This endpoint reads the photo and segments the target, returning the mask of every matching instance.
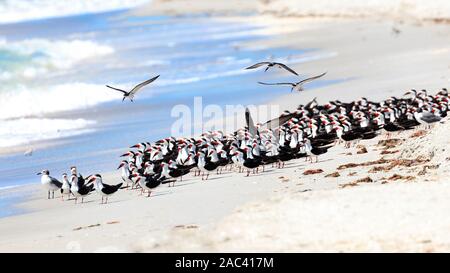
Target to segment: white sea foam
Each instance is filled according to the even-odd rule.
[[[19,41],[10,42],[4,39],[0,40],[0,53],[7,54],[16,58],[15,62],[8,67],[10,71],[0,73],[0,80],[21,79],[32,79],[52,71],[65,70],[69,69],[79,62],[93,58],[113,53],[114,49],[110,46],[104,45],[88,40],[58,40],[36,39],[30,39]]]
[[[46,113],[76,109],[94,105],[108,100],[117,98],[115,94],[107,93],[104,86],[74,82],[75,83],[59,84],[35,84],[34,79],[42,79],[68,72],[72,68],[80,62],[88,61],[97,57],[113,53],[114,48],[87,40],[59,40],[31,39],[11,42],[3,39],[0,43],[0,55],[4,54],[13,60],[8,62],[8,57],[0,63],[6,71],[0,72],[0,119],[6,119],[40,115]]]
[[[49,119],[27,118],[22,118],[22,119],[2,121],[0,128],[0,147],[8,147],[27,143],[38,140],[46,140],[51,139],[71,136],[85,133],[91,131],[85,128],[86,126],[91,125],[96,122],[82,119]]]
[[[0,23],[6,23],[30,20],[64,16],[88,13],[92,13],[124,9],[134,7],[144,3],[149,2],[149,0],[79,0],[60,0],[56,1],[52,0],[4,0],[0,2]]]
[[[120,99],[121,95],[119,92],[112,92],[108,90],[102,85],[79,83],[70,83],[47,87],[40,86],[31,88],[22,85],[17,87],[14,92],[3,93],[0,97],[0,119],[7,119],[31,116],[37,116],[48,113],[72,110],[89,107],[100,103],[112,100]]]

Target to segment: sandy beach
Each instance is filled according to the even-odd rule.
[[[100,205],[100,196],[94,193],[87,197],[85,203],[75,205],[73,201],[47,200],[45,192],[37,185],[32,198],[17,206],[30,212],[0,219],[0,252],[227,252],[231,251],[322,252],[450,252],[450,221],[448,217],[450,186],[446,178],[450,171],[450,160],[448,132],[450,123],[446,120],[429,130],[418,129],[394,134],[388,142],[384,133],[374,139],[361,141],[347,150],[341,143],[319,157],[319,163],[308,163],[304,159],[292,160],[282,169],[267,166],[265,172],[248,177],[234,171],[226,171],[220,175],[213,175],[207,182],[188,174],[174,187],[160,186],[152,197],[139,196],[139,191],[121,190],[111,198],[107,205]],[[260,87],[280,89],[280,96],[269,103],[278,106],[280,110],[293,110],[315,98],[320,104],[336,98],[344,102],[366,97],[371,100],[381,100],[393,95],[399,97],[410,88],[427,89],[432,93],[450,84],[450,30],[447,24],[432,19],[446,18],[445,12],[425,18],[414,16],[415,12],[385,16],[381,10],[377,16],[364,19],[359,16],[338,16],[331,14],[300,13],[288,5],[284,10],[274,8],[277,1],[250,1],[242,7],[235,1],[220,1],[212,6],[202,0],[183,10],[185,14],[194,13],[212,14],[211,20],[252,23],[263,26],[260,31],[266,35],[263,40],[244,42],[238,47],[277,47],[318,50],[329,57],[292,66],[301,76],[325,72],[331,84],[324,87],[308,89],[300,93],[291,93],[278,87]],[[182,1],[156,1],[130,13],[137,16],[162,14],[184,15],[173,11]],[[102,174],[107,184],[120,183],[120,171],[114,171]]]

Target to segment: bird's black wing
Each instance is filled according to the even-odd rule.
[[[319,75],[308,78],[305,79],[299,82],[298,84],[304,84],[304,83],[312,81],[321,77],[325,75],[326,74],[328,73],[326,72],[323,73]]]
[[[298,73],[296,72],[292,69],[286,65],[282,63],[275,63],[280,66],[286,70],[292,73],[293,74],[297,75],[298,77]]]
[[[114,87],[107,85],[105,86],[107,87],[114,90],[124,93],[124,94],[128,94],[128,92]]]
[[[274,129],[284,124],[285,123],[295,115],[294,113],[289,113],[291,114],[281,116],[273,119],[261,125],[261,128],[268,129]]]
[[[318,104],[317,103],[317,100],[316,102],[317,97],[316,97],[304,106],[305,109],[311,109],[311,105],[314,103]]]
[[[86,185],[81,188],[79,188],[78,192],[79,194],[84,196],[85,195],[89,194],[90,192],[94,190],[94,185],[92,184],[88,185]]]
[[[106,194],[111,194],[115,192],[121,187],[123,183],[118,183],[120,184],[114,185],[103,184],[102,192],[104,192]]]
[[[139,84],[134,87],[130,92],[130,94],[134,94],[138,92],[141,88],[149,84],[157,79],[160,75],[158,75],[154,77]]]
[[[59,188],[63,187],[62,186],[62,183],[58,180],[57,179],[52,177],[51,179],[51,183],[55,185]]]
[[[78,186],[81,187],[85,184],[85,180],[81,174],[79,174],[78,179]]]
[[[246,108],[245,116],[246,120],[247,127],[249,131],[249,133],[253,136],[255,136],[257,134],[257,130],[252,119],[250,112],[248,108]]]
[[[258,82],[259,84],[268,85],[288,85],[295,86],[295,84],[291,83],[270,83]]]
[[[246,68],[244,69],[254,69],[260,67],[264,65],[267,65],[271,63],[269,62],[259,62],[261,63],[257,63],[253,65]]]

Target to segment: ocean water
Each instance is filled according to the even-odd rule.
[[[292,50],[287,48],[243,47],[243,43],[267,38],[260,34],[261,26],[219,21],[203,16],[168,17],[164,16],[130,17],[126,8],[143,1],[111,1],[111,6],[93,9],[96,5],[63,12],[59,16],[30,13],[29,17],[16,16],[8,22],[0,23],[0,149],[17,146],[33,151],[31,157],[21,153],[0,155],[0,189],[40,182],[36,172],[46,168],[57,178],[72,165],[76,165],[83,175],[114,170],[120,161],[119,156],[130,146],[141,141],[152,141],[170,135],[170,127],[175,120],[170,114],[173,106],[179,104],[192,105],[194,96],[201,96],[204,104],[256,104],[265,102],[288,91],[282,88],[262,88],[256,82],[262,80],[294,80],[291,76],[242,69],[254,63],[271,58],[289,63],[300,63],[334,56],[317,49]],[[151,86],[138,93],[134,103],[121,101],[121,93],[105,88],[105,84],[126,88],[158,74],[162,75]],[[310,87],[332,84],[333,79],[314,82]],[[0,1],[0,10],[8,8],[12,1]],[[41,143],[52,143],[42,147]]]

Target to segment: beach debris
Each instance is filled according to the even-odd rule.
[[[417,131],[413,133],[412,133],[410,137],[413,138],[415,138],[423,136],[427,134],[428,133],[424,130],[419,130]]]
[[[404,141],[401,139],[391,138],[393,139],[378,140],[380,141],[376,144],[379,146],[383,146],[386,149],[393,148],[402,143]]]
[[[305,190],[300,190],[296,192],[301,193],[312,191],[312,189],[303,189]]]
[[[348,155],[350,156],[354,154],[352,152],[348,152],[348,153],[345,154]]]
[[[418,157],[415,159],[388,159],[382,158],[378,160],[374,161],[370,161],[362,163],[350,163],[338,166],[337,170],[342,170],[352,168],[364,166],[379,165],[383,164],[390,163],[388,166],[373,168],[368,172],[388,171],[394,168],[395,167],[410,167],[420,165],[429,162],[429,159],[427,159],[422,157]]]
[[[326,175],[324,176],[326,177],[340,177],[339,171],[338,173],[337,171]]]
[[[388,154],[394,154],[399,152],[399,150],[384,150],[379,154],[383,155]]]
[[[410,181],[415,179],[415,177],[411,176],[405,176],[398,174],[393,174],[392,176],[387,179],[392,181],[401,180],[405,180]]]
[[[121,222],[119,221],[108,221],[110,222],[106,222],[106,224],[117,224]]]
[[[370,183],[375,182],[368,176],[363,178],[362,178],[355,181],[357,183]]]
[[[389,166],[389,170],[395,167],[399,166],[406,167],[410,167],[420,165],[428,162],[431,160],[420,157],[415,158],[417,159],[395,159],[391,161]]]
[[[193,224],[189,225],[185,225],[181,224],[183,225],[178,225],[174,226],[174,228],[189,229],[194,229],[198,228],[198,226]]]
[[[375,166],[371,168],[368,172],[369,173],[375,173],[383,171],[387,171],[387,170],[386,166]]]
[[[354,163],[350,163],[346,164],[338,166],[337,170],[338,168],[338,170],[342,170],[350,168],[352,168],[360,166],[360,164]]]
[[[353,176],[357,175],[357,172],[350,172],[349,171],[348,176]]]
[[[305,171],[304,170],[303,175],[311,175],[321,173],[324,171],[321,169],[310,169]]]
[[[351,187],[358,186],[358,184],[355,180],[354,182],[347,183],[339,185],[340,189],[341,188]]]
[[[72,229],[74,230],[72,231],[75,231],[83,229],[91,228],[100,226],[102,224],[92,224],[90,225],[82,227],[82,226]]]
[[[358,186],[359,183],[372,183],[373,181],[369,176],[368,177],[362,178],[355,181],[339,185],[340,188],[344,188],[349,187]]]
[[[395,27],[392,27],[392,33],[397,36],[398,35],[401,33],[401,30]]]
[[[284,176],[279,176],[281,177],[277,177],[282,181],[280,182],[287,182],[291,180],[289,178]]]
[[[356,146],[357,150],[358,151],[355,153],[360,154],[368,153],[368,152],[367,148],[363,145],[360,144]]]
[[[381,159],[373,161],[370,161],[362,163],[350,163],[338,166],[337,170],[343,170],[345,169],[358,167],[363,166],[367,166],[383,164],[390,162],[390,160],[383,158],[381,158]]]

